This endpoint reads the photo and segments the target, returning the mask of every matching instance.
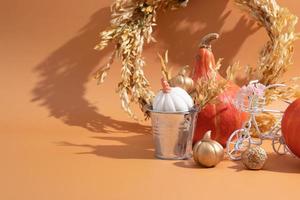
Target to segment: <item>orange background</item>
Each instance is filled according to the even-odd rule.
[[[154,159],[152,139],[148,122],[138,124],[121,111],[118,95],[114,92],[120,76],[120,62],[115,62],[105,83],[100,88],[92,78],[93,71],[107,62],[111,48],[101,52],[94,51],[93,47],[97,41],[98,32],[104,29],[109,23],[109,6],[112,1],[104,0],[46,0],[42,1],[32,0],[11,0],[1,2],[0,11],[0,84],[1,104],[0,129],[0,200],[39,200],[126,199],[209,199],[227,199],[231,198],[250,199],[257,196],[272,199],[299,199],[300,169],[300,160],[287,156],[279,157],[271,153],[271,143],[264,144],[270,153],[265,170],[259,171],[246,171],[239,162],[224,161],[214,169],[201,169],[194,165],[192,161],[163,161]],[[155,35],[158,42],[146,47],[145,54],[147,63],[146,72],[155,91],[159,89],[160,65],[156,53],[169,49],[171,65],[177,67],[187,64],[193,65],[194,57],[200,37],[209,32],[221,32],[221,39],[214,44],[215,56],[224,58],[224,66],[240,59],[242,64],[256,64],[259,50],[267,39],[264,29],[257,30],[233,5],[232,1],[220,0],[191,0],[189,7],[176,11],[160,14]],[[300,5],[298,0],[279,0],[281,4],[300,16]],[[296,42],[295,65],[287,74],[286,79],[292,75],[300,75],[298,54],[300,43]]]

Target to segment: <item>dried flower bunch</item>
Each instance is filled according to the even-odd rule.
[[[145,106],[151,104],[153,97],[153,93],[143,71],[145,64],[144,58],[142,56],[144,44],[155,40],[152,36],[153,28],[156,24],[157,11],[161,10],[172,9],[182,6],[186,6],[189,0],[115,0],[111,8],[112,12],[111,26],[100,34],[101,42],[94,48],[100,50],[104,49],[110,42],[114,42],[115,49],[107,65],[98,70],[95,76],[99,83],[103,82],[116,56],[122,60],[121,79],[117,90],[120,95],[121,103],[123,108],[130,116],[134,116],[130,108],[130,103],[134,102],[139,104],[142,110],[146,113]],[[249,79],[257,79],[262,83],[266,85],[277,83],[292,63],[293,47],[294,41],[300,37],[295,32],[295,26],[297,22],[297,17],[291,13],[288,9],[280,7],[275,0],[235,0],[236,4],[243,10],[249,13],[261,26],[265,27],[270,39],[261,51],[258,66],[255,68],[244,68]],[[198,92],[205,92],[199,96],[203,100],[197,99],[203,105],[212,100],[222,91],[225,86],[221,85],[215,85],[216,81],[203,81],[196,86]],[[284,90],[280,89],[273,90],[267,93],[270,101],[280,98],[289,99],[296,94],[295,90],[296,84],[294,83],[292,87]],[[239,71],[240,66],[237,64],[227,70],[227,78],[233,81],[235,72]],[[168,78],[167,70],[164,75]]]
[[[142,56],[143,48],[145,42],[155,41],[152,36],[153,28],[156,24],[156,15],[158,10],[173,8],[175,8],[187,2],[182,0],[116,0],[111,7],[112,15],[111,26],[104,31],[100,33],[101,41],[95,48],[97,50],[101,50],[108,46],[109,43],[113,41],[115,44],[115,49],[107,65],[103,67],[96,72],[95,76],[99,84],[103,82],[116,56],[119,57],[122,63],[121,76],[121,81],[118,85],[117,91],[120,96],[122,108],[131,116],[134,117],[134,116],[130,108],[130,102],[140,103],[139,104],[143,110],[145,105],[150,105],[154,96],[147,79],[144,74],[143,69],[145,62]]]

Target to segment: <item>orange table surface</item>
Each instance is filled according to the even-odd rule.
[[[196,166],[192,160],[184,161],[168,161],[155,159],[153,155],[153,143],[149,122],[137,122],[128,118],[126,114],[121,110],[119,98],[115,91],[120,75],[120,65],[119,60],[114,64],[105,83],[98,87],[92,77],[96,69],[107,62],[109,55],[109,49],[99,53],[93,50],[98,33],[108,25],[110,0],[96,0],[76,1],[65,0],[25,1],[12,0],[1,2],[0,10],[0,112],[0,200],[103,200],[138,199],[143,200],[232,199],[300,199],[300,160],[289,156],[278,156],[272,153],[270,141],[263,144],[270,155],[264,170],[256,171],[245,170],[241,162],[224,161],[214,168],[207,169]],[[232,5],[232,1],[216,0],[191,0],[189,7],[181,10],[168,13],[162,13],[155,33],[158,43],[150,45],[145,49],[146,71],[154,90],[159,90],[160,66],[156,53],[170,49],[170,64],[176,68],[185,64],[193,64],[198,41],[203,34],[213,31],[221,33],[221,37],[214,47],[216,57],[225,57],[224,65],[240,60],[242,64],[256,64],[258,52],[267,39],[264,29],[258,30]],[[298,52],[300,43],[296,42],[295,63],[286,75],[286,79],[300,74]],[[290,8],[293,13],[300,15],[300,6],[298,0],[279,0],[281,4]],[[138,108],[133,109],[138,112]]]

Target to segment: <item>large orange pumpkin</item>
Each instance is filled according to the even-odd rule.
[[[289,105],[285,112],[283,117],[281,127],[282,125],[282,133],[286,143],[289,148],[292,152],[294,154],[299,157],[300,157],[300,98],[296,100],[290,105]]]
[[[241,128],[243,124],[247,117],[245,113],[240,112],[233,104],[236,95],[240,88],[235,84],[229,81],[228,85],[229,84],[225,91],[217,97],[220,103],[214,104],[207,104],[201,111],[198,116],[198,118],[194,136],[193,143],[195,143],[200,140],[201,140],[205,133],[210,130],[212,131],[212,139],[217,141],[225,147],[227,140],[234,130]],[[194,68],[192,76],[194,81],[196,81],[200,78],[209,79],[211,75],[211,68],[215,67],[215,59],[213,53],[211,49],[211,42],[219,37],[219,34],[213,33],[205,36],[202,40],[197,57],[196,65]],[[223,79],[221,75],[218,75],[217,78],[219,80]]]

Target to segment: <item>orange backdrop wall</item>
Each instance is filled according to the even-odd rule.
[[[79,199],[112,194],[116,176],[122,175],[123,179],[142,181],[140,177],[126,171],[144,171],[137,159],[149,159],[153,157],[153,149],[148,122],[139,124],[128,118],[121,108],[118,96],[115,91],[120,75],[120,65],[118,61],[114,64],[105,83],[98,87],[92,77],[94,71],[107,62],[112,46],[100,53],[92,49],[98,40],[98,33],[109,25],[111,0],[40,0],[10,0],[1,2],[0,11],[0,106],[1,110],[0,121],[0,157],[5,160],[1,166],[0,199],[17,199],[21,196],[27,199],[37,199],[52,190],[50,199]],[[187,64],[193,65],[198,43],[201,37],[207,32],[219,32],[222,38],[214,44],[215,57],[224,58],[223,64],[226,66],[238,60],[243,64],[256,65],[259,51],[267,39],[265,31],[256,27],[249,19],[228,0],[190,0],[189,7],[179,10],[160,14],[155,34],[158,43],[149,45],[145,48],[146,72],[154,90],[159,90],[160,66],[157,52],[163,53],[167,49],[169,50],[170,64],[176,68]],[[296,42],[295,48],[294,64],[286,76],[287,79],[292,75],[300,75],[300,43]],[[298,0],[278,0],[281,5],[287,7],[294,13],[300,16],[300,5]],[[119,192],[131,191],[128,185],[119,183]],[[119,166],[124,167],[113,173],[104,173]],[[76,156],[80,154],[96,155],[101,158]],[[118,161],[120,159],[134,159],[130,164]],[[100,184],[103,188],[99,191],[99,180],[106,180],[105,184]],[[77,191],[84,191],[85,196]],[[135,189],[142,187],[137,184]],[[296,25],[299,32],[300,25]],[[156,163],[152,163],[155,169]]]

